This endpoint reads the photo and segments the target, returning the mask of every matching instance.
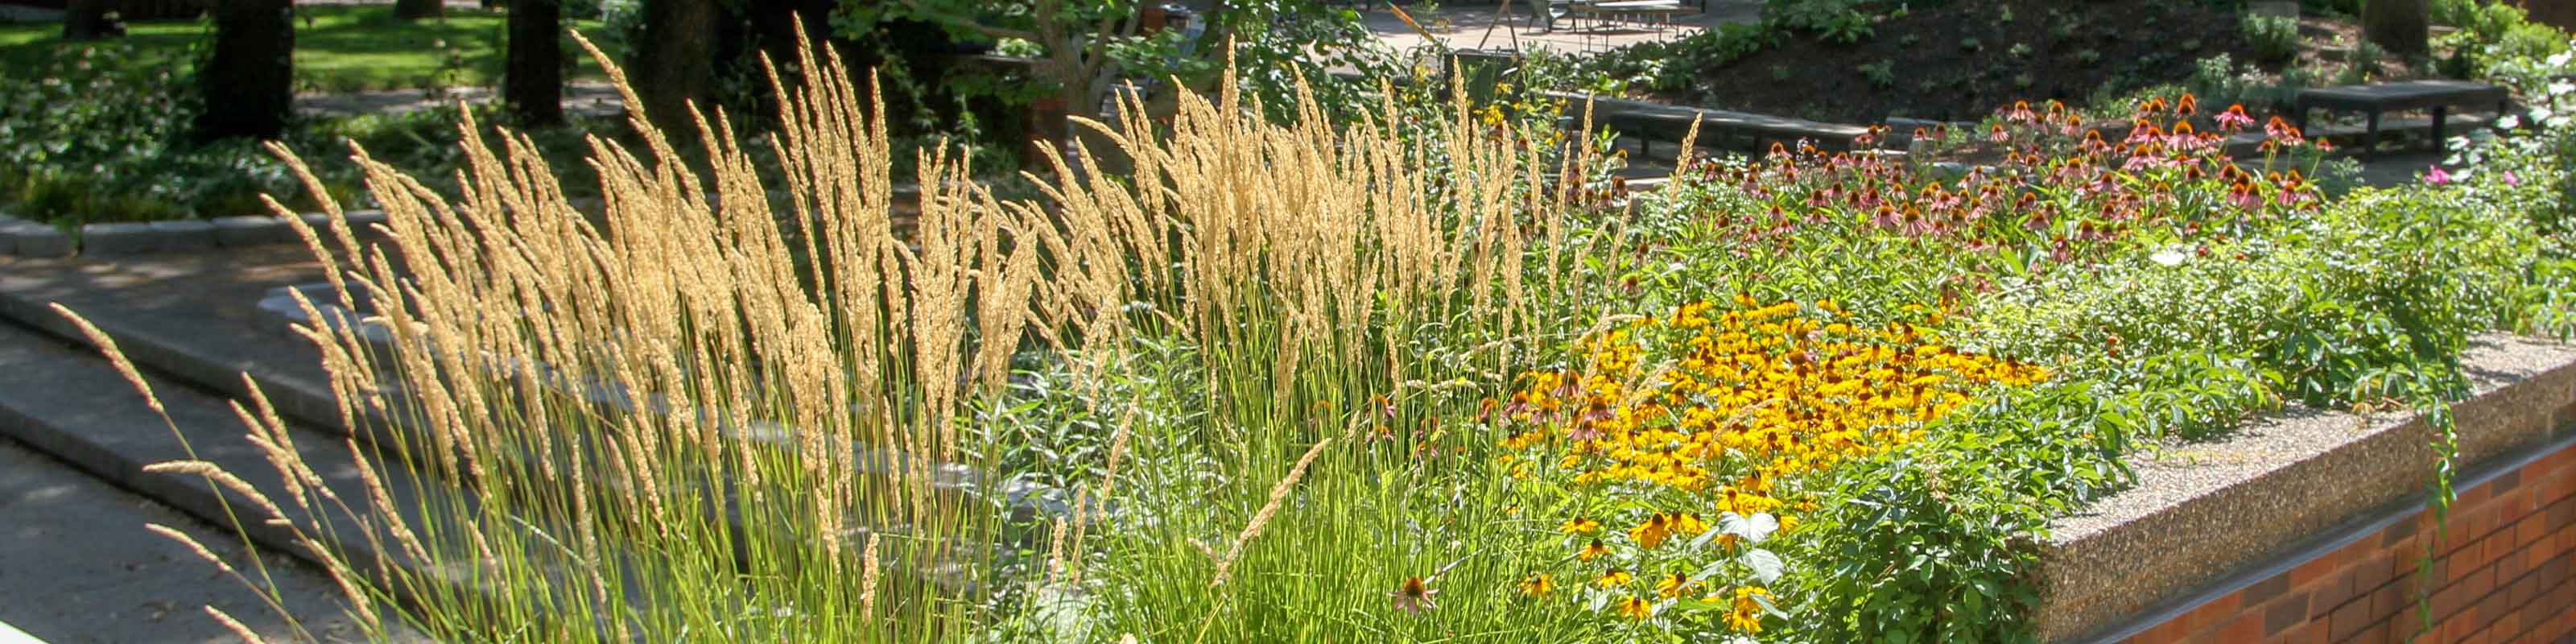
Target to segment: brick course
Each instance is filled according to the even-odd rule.
[[[2280,573],[2187,610],[2164,623],[2152,625],[2125,641],[2140,644],[2175,642],[2576,642],[2576,447],[2567,447],[2459,493],[2447,523],[2438,526],[2427,509],[2333,551],[2321,553]],[[2426,575],[2417,573],[2430,539],[2441,553]],[[2420,611],[2430,608],[2430,629]],[[2430,583],[2429,602],[2421,589]]]

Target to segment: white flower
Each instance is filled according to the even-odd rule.
[[[2159,251],[2150,256],[2151,260],[2160,265],[2169,267],[2180,265],[2189,257],[2188,253],[2178,247],[2170,247]]]

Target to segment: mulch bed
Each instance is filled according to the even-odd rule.
[[[2241,63],[2252,59],[2235,12],[2211,9],[2190,1],[1959,0],[1937,7],[1916,6],[1905,16],[1880,20],[1871,36],[1853,44],[1830,43],[1808,32],[1786,37],[1774,47],[1700,73],[1696,89],[1658,98],[1713,107],[1848,123],[1874,123],[1890,116],[1971,121],[2015,100],[2058,99],[2078,103],[2104,90],[2117,92],[2189,79],[2198,59],[2226,52]],[[1890,64],[1893,72],[1874,82],[1862,68]]]

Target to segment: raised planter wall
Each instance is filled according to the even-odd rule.
[[[2457,501],[2440,528],[2425,503],[2433,465],[2429,429],[2411,413],[2286,412],[2260,420],[2228,438],[2137,457],[2141,484],[2060,521],[2043,554],[2044,607],[2038,616],[2043,638],[2058,642],[2576,642],[2576,481],[2576,346],[2488,335],[2465,357],[2480,394],[2455,406],[2462,452]],[[2429,574],[2417,574],[2428,541],[2439,546]],[[2430,629],[2418,608],[2429,587]]]
[[[2428,642],[2563,642],[2576,635],[2576,582],[2571,582],[2571,557],[2576,557],[2576,448],[2561,447],[2459,494],[2449,525],[2436,540],[2431,512],[2419,511],[2399,517],[2385,528],[2356,535],[2338,547],[2311,553],[2286,569],[2146,625],[2124,642],[2405,642],[2412,636]],[[2442,554],[2426,577],[2416,574],[2428,539],[2438,541]],[[2419,590],[2431,584],[2430,606],[2418,607]],[[2425,628],[2424,607],[2430,610],[2431,629]]]

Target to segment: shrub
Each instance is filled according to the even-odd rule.
[[[2240,20],[2243,36],[2255,57],[2255,62],[2275,65],[2284,64],[2295,60],[2301,44],[2297,21],[2292,17],[2247,14]]]

